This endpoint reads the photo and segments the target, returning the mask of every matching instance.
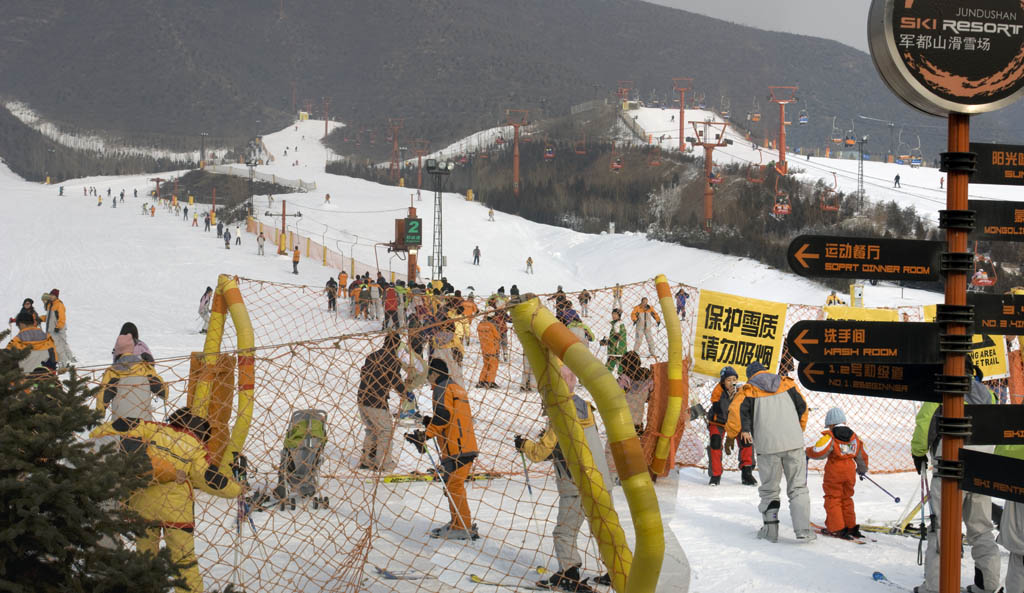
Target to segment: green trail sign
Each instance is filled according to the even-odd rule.
[[[414,218],[410,217],[405,219],[405,245],[409,247],[418,247],[422,245],[422,220],[419,218]]]

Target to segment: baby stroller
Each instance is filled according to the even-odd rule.
[[[281,510],[296,508],[296,498],[311,499],[313,508],[328,508],[329,502],[327,496],[318,496],[318,476],[324,448],[326,444],[327,414],[322,410],[299,410],[292,413],[284,441],[278,475],[278,485],[273,489]]]

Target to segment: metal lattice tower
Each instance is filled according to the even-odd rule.
[[[858,170],[858,188],[857,190],[859,198],[860,206],[863,207],[865,195],[864,182],[864,146],[867,141],[867,137],[858,140],[859,149]]]
[[[442,179],[440,175],[434,174],[433,176],[435,193],[434,197],[433,222],[433,236],[432,253],[431,280],[441,280],[443,273],[443,235],[442,212]]]

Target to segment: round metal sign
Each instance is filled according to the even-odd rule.
[[[1024,0],[873,0],[869,13],[868,32],[870,51],[876,67],[891,90],[912,106],[930,114],[944,116],[952,112],[974,114],[997,110],[1007,106],[1018,99],[1024,91]]]

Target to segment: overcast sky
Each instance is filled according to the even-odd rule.
[[[645,0],[652,3],[676,8],[756,28],[815,36],[834,40],[867,52],[866,25],[870,0]]]

